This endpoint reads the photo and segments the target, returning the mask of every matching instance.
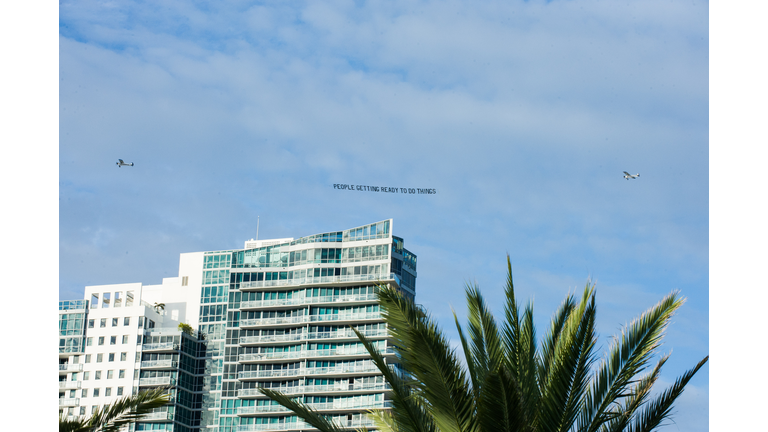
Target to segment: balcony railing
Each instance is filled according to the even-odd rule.
[[[269,404],[271,405],[252,406],[238,407],[236,414],[239,415],[250,415],[262,413],[287,412],[291,410],[281,405],[273,404]]]
[[[269,389],[292,395],[298,394],[347,392],[354,391],[388,391],[392,388],[389,384],[381,382],[382,383],[358,383],[350,385],[347,383],[338,383],[325,385],[289,386],[273,387]],[[249,389],[240,389],[237,394],[239,398],[251,398],[264,396],[258,388],[251,388]]]
[[[241,380],[261,378],[268,378],[291,377],[299,376],[305,374],[304,368],[297,368],[295,369],[267,370],[251,371],[244,371],[238,372],[238,379]]]
[[[307,322],[305,314],[301,316],[280,317],[268,318],[244,319],[240,319],[240,327],[253,327],[269,325],[286,324],[294,324],[303,323]]]
[[[349,328],[346,329],[328,332],[316,332],[274,335],[250,336],[240,337],[239,342],[241,345],[246,344],[252,344],[290,342],[309,340],[340,339],[357,339],[357,335]],[[360,332],[366,337],[371,338],[384,337],[388,336],[386,329],[378,329],[374,330],[365,330]]]
[[[167,386],[176,384],[176,380],[169,376],[165,377],[145,378],[139,378],[139,386]]]
[[[239,362],[246,362],[283,359],[295,359],[302,358],[306,352],[301,350],[299,351],[291,351],[277,352],[261,353],[241,354],[237,357]]]
[[[143,369],[150,369],[173,368],[177,368],[178,362],[173,360],[167,359],[169,360],[164,360],[142,361],[139,366]]]
[[[59,364],[59,371],[62,372],[78,372],[83,370],[83,365],[81,364]]]
[[[365,275],[360,275],[326,276],[298,278],[281,280],[244,282],[240,284],[240,290],[258,288],[284,286],[315,284],[355,282],[370,281],[379,281],[384,282],[390,280],[399,280],[399,278],[395,273],[390,273],[388,278],[387,275],[377,275],[373,274]]]
[[[240,309],[244,309],[266,307],[285,306],[309,304],[328,303],[360,302],[367,301],[374,302],[378,300],[377,294],[373,293],[365,293],[367,294],[347,295],[315,296],[297,296],[290,298],[260,300],[242,301],[240,304]]]
[[[312,426],[302,421],[293,422],[256,424],[242,425],[238,426],[235,430],[237,432],[250,432],[273,431],[302,430],[313,429]],[[373,421],[367,419],[355,420],[350,421],[345,419],[340,419],[332,421],[339,427],[345,429],[354,429],[374,427],[375,425]]]
[[[329,321],[336,321],[359,320],[382,319],[380,312],[367,312],[363,313],[354,313],[315,315],[308,315],[310,322]]]
[[[78,406],[79,404],[79,398],[59,398],[59,406],[62,407],[69,407]]]
[[[173,413],[165,411],[161,411],[159,412],[152,412],[147,414],[143,416],[138,420],[136,420],[140,422],[145,421],[158,421],[173,420]]]
[[[179,350],[179,344],[172,342],[164,342],[166,343],[142,344],[142,351],[146,352],[147,351],[158,351]]]
[[[77,389],[81,388],[81,381],[59,381],[59,389]]]

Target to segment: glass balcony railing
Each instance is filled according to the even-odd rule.
[[[169,376],[165,377],[145,378],[139,378],[139,386],[168,386],[176,384],[176,380]]]
[[[317,332],[273,335],[251,336],[240,337],[239,342],[242,345],[253,344],[289,342],[311,340],[342,339],[358,339],[357,335],[350,329],[346,329],[329,332]],[[377,329],[373,330],[365,330],[361,331],[362,335],[368,338],[376,338],[388,336],[386,329]]]
[[[337,283],[372,281],[379,281],[383,282],[391,280],[399,281],[399,277],[394,273],[390,273],[388,278],[386,274],[380,275],[373,274],[365,275],[322,276],[318,277],[313,277],[297,278],[281,280],[244,282],[240,284],[240,289],[243,290],[268,287],[308,285],[312,284]]]
[[[177,368],[178,362],[173,360],[167,359],[169,360],[164,360],[142,361],[139,366],[143,369],[152,369],[173,368]]]
[[[83,365],[81,364],[59,364],[59,371],[62,372],[78,372],[83,370]]]
[[[166,411],[160,411],[158,412],[152,412],[147,414],[143,416],[138,420],[139,422],[156,421],[168,421],[173,420],[173,413]]]
[[[290,298],[246,301],[241,302],[240,309],[244,309],[264,307],[286,306],[307,304],[330,303],[360,302],[369,301],[374,302],[378,300],[377,294],[373,293],[365,293],[367,294],[327,296],[298,296]]]
[[[166,343],[142,344],[142,351],[146,352],[147,351],[158,351],[179,350],[179,344],[172,342],[164,342]]]
[[[312,426],[302,421],[297,421],[293,422],[280,422],[256,424],[241,425],[234,429],[237,432],[251,432],[274,431],[281,431],[314,429]],[[339,428],[348,429],[355,429],[366,428],[375,426],[373,421],[366,419],[351,420],[343,419],[334,419],[333,421]]]
[[[62,407],[69,407],[78,406],[79,404],[79,398],[59,398],[59,406]]]
[[[59,389],[77,389],[81,388],[81,381],[59,381]]]

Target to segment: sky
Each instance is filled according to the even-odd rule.
[[[91,1],[60,2],[58,21],[58,205],[59,299],[80,299],[86,285],[140,282],[153,285],[177,274],[179,253],[242,248],[244,241],[256,237],[257,218],[260,238],[300,237],[344,229],[393,218],[393,231],[418,258],[417,299],[456,342],[452,310],[465,319],[464,286],[476,282],[496,315],[501,316],[507,254],[511,262],[518,299],[533,300],[540,335],[565,295],[581,291],[589,280],[596,285],[601,350],[622,326],[675,290],[688,299],[671,324],[662,352],[673,352],[662,373],[663,388],[709,353],[709,138],[709,2],[700,1],[557,1],[337,2],[113,2]],[[675,421],[661,431],[708,431],[709,366],[704,366],[678,401]],[[437,189],[429,195],[337,190],[335,184]],[[117,158],[136,165],[117,169]],[[624,170],[641,177],[625,181]]]

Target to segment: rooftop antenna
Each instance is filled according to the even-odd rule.
[[[259,221],[260,217],[258,215],[257,217],[257,227],[256,240],[258,240],[259,226]]]

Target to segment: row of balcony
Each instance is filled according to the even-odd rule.
[[[280,422],[256,424],[241,425],[237,427],[236,432],[251,432],[274,431],[311,430],[315,428],[304,421],[296,421],[294,422]],[[375,426],[373,421],[366,419],[362,419],[358,420],[335,420],[334,423],[339,427],[345,429],[349,429],[370,428]]]
[[[323,385],[304,385],[285,387],[276,387],[270,389],[286,394],[290,395],[320,393],[327,393],[363,391],[386,391],[391,390],[391,385],[383,383],[357,383],[353,384],[343,383],[338,383]],[[259,389],[254,388],[248,389],[239,389],[237,395],[240,398],[254,398],[263,396]]]
[[[300,305],[326,303],[339,303],[362,302],[374,302],[378,300],[377,294],[373,293],[365,293],[367,294],[347,295],[313,296],[298,295],[291,298],[272,299],[262,300],[242,301],[240,304],[240,309],[251,309],[255,308]]]
[[[266,378],[269,379],[273,378],[305,376],[326,375],[364,374],[376,373],[380,373],[379,369],[373,364],[367,365],[347,365],[327,367],[301,367],[293,369],[247,371],[238,372],[238,380],[254,380]]]
[[[275,335],[247,336],[240,337],[239,341],[240,345],[275,343],[314,340],[339,339],[358,339],[357,335],[349,328],[345,328],[341,330],[326,332],[309,332]],[[364,336],[368,338],[373,338],[388,337],[387,329],[376,329],[374,330],[364,330],[359,332]]]
[[[384,282],[390,280],[399,280],[396,274],[391,273],[388,275],[377,275],[373,274],[363,275],[349,275],[310,277],[298,278],[280,280],[243,282],[239,285],[241,290],[255,289],[268,287],[291,286],[298,285],[331,284],[360,282],[371,281],[377,281]]]
[[[348,347],[331,349],[309,350],[286,351],[280,352],[242,354],[238,355],[238,362],[243,363],[247,363],[286,359],[313,358],[340,356],[369,356],[368,351],[362,346],[356,346],[354,347]],[[395,355],[394,348],[387,348],[379,351],[382,355]]]
[[[240,328],[259,327],[270,325],[293,324],[301,324],[315,322],[353,321],[368,320],[382,320],[381,313],[377,311],[375,312],[368,312],[336,314],[305,315],[265,318],[240,319]]]
[[[172,386],[176,384],[176,379],[169,376],[164,377],[144,378],[139,378],[139,386]]]
[[[348,403],[343,403],[339,402],[319,403],[311,403],[306,405],[318,411],[341,411],[367,409],[383,409],[392,407],[391,401],[367,402],[359,401],[356,403],[349,403],[354,401],[342,401]],[[272,404],[269,405],[253,406],[242,407],[238,408],[236,414],[239,416],[253,415],[271,413],[284,413],[292,411],[282,405]]]

